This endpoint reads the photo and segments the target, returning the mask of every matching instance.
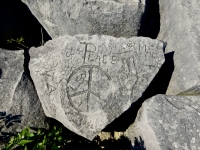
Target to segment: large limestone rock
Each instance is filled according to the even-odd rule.
[[[164,0],[160,0],[160,9],[161,23],[160,32],[157,39],[167,42],[166,53],[174,51],[174,63],[175,67],[168,89],[166,93],[170,95],[174,95],[182,93],[187,93],[187,90],[198,88],[200,79],[200,45],[199,41],[200,37],[200,22],[199,18],[200,14],[199,8],[200,8],[200,0],[194,0],[190,1],[186,0],[175,0],[177,1],[171,0],[168,1]],[[198,95],[200,92],[198,89],[197,93]]]
[[[91,140],[95,136],[108,124],[128,109],[132,102],[135,102],[142,94],[160,68],[164,61],[163,50],[163,43],[156,40],[152,40],[148,38],[136,37],[125,39],[127,38],[116,38],[109,36],[100,36],[96,35],[92,36],[84,35],[77,35],[72,37],[67,35],[55,39],[38,48],[30,48],[30,63],[29,65],[31,76],[34,82],[45,113],[48,116],[56,119],[64,124],[68,128],[74,132]]]
[[[158,95],[149,99],[143,103],[139,111],[136,119],[134,124],[126,131],[126,135],[131,139],[132,143],[134,143],[135,137],[144,141],[144,144],[147,150],[199,150],[200,148],[200,105],[199,96],[174,96]]]
[[[124,37],[131,37],[137,34],[140,27],[140,23],[142,15],[144,12],[145,4],[145,0],[84,0],[40,0],[22,0],[30,9],[52,38],[67,34],[72,36],[78,34],[92,34],[90,35],[96,34],[111,35],[117,37],[123,36]]]
[[[44,113],[36,91],[33,84],[24,72],[23,64],[24,60],[23,51],[15,51],[1,50],[0,48],[0,127],[1,125],[0,134],[0,141],[7,141],[11,135],[17,132],[15,131],[20,131],[28,126],[38,128],[44,127],[43,128],[49,127],[46,121],[46,117]]]

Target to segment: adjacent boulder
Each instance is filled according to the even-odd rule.
[[[88,34],[92,35],[94,34],[111,35],[117,37],[131,37],[137,35],[140,25],[141,18],[144,12],[145,4],[145,0],[86,0],[88,1],[82,0],[66,0],[62,1],[54,0],[22,0],[30,9],[52,38],[59,37],[59,36],[67,34],[72,36],[78,34]]]
[[[21,124],[19,124],[15,127],[18,128],[20,130],[28,126],[39,128],[44,127],[42,128],[47,128],[47,126],[46,117],[42,108],[41,103],[39,99],[36,91],[34,86],[32,82],[25,73],[22,76],[20,81],[15,91],[13,98],[12,106],[8,109],[10,113],[17,115],[22,115],[21,118]]]
[[[47,128],[48,124],[46,121],[46,117],[44,113],[36,91],[33,84],[27,76],[23,71],[24,71],[23,65],[24,61],[23,51],[16,51],[0,50],[0,127],[1,125],[0,134],[0,141],[6,142],[10,136],[14,135],[17,131],[21,131],[23,129],[28,126],[38,128]]]
[[[127,135],[131,140],[133,144],[136,137],[137,138],[144,142],[145,148],[148,150],[199,150],[200,148],[200,105],[199,96],[184,96],[186,97],[178,96],[174,96],[158,95],[149,99],[143,103],[139,111],[136,119],[134,124],[126,131]]]
[[[24,70],[23,66],[24,62],[24,60],[23,51],[10,51],[2,49],[0,49],[0,102],[0,111],[7,109],[7,105],[11,102],[16,88],[20,80]]]
[[[177,1],[171,0],[168,1],[164,0],[160,0],[160,9],[161,23],[160,32],[157,39],[167,42],[166,53],[174,51],[174,62],[175,68],[168,88],[166,94],[170,95],[174,95],[182,93],[187,94],[187,90],[191,91],[191,89],[196,92],[197,95],[200,91],[194,89],[199,87],[200,75],[200,45],[199,41],[200,37],[200,22],[199,18],[200,14],[199,8],[200,8],[200,0],[194,0],[190,1],[186,0],[175,0]]]
[[[160,68],[164,61],[163,50],[163,44],[157,40],[153,40],[149,38],[138,37],[128,38],[116,38],[109,36],[102,36],[96,35],[92,36],[84,35],[69,36],[65,35],[48,42],[43,46],[30,49],[30,63],[29,65],[31,76],[34,82],[45,113],[48,116],[56,119],[64,124],[70,130],[91,140],[95,136],[108,124],[128,109],[132,102],[135,102],[142,94],[156,74]]]

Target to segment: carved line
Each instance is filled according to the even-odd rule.
[[[89,108],[88,103],[90,99],[90,95],[91,93],[100,98],[101,97],[97,94],[91,91],[91,84],[92,78],[93,68],[97,68],[103,72],[108,78],[108,80],[111,80],[111,78],[109,74],[98,66],[90,65],[84,65],[86,66],[82,66],[78,68],[74,71],[72,73],[69,77],[67,81],[67,84],[69,83],[71,79],[80,69],[85,68],[90,68],[89,73],[88,90],[83,91],[76,93],[75,93],[71,95],[69,93],[69,87],[67,86],[67,95],[70,103],[72,107],[79,111],[83,111],[82,110],[76,107],[73,103],[71,99],[71,97],[77,96],[79,95],[87,92],[87,112]],[[81,105],[80,103],[79,107]]]
[[[89,77],[88,86],[88,90],[90,91],[91,90],[91,86],[92,78],[93,68],[90,68],[89,73]],[[88,104],[90,100],[90,93],[89,91],[87,94],[87,112],[89,108]]]
[[[86,93],[90,93],[94,95],[95,95],[95,96],[100,98],[100,95],[90,90],[83,90],[85,91],[81,91],[70,95],[68,96],[73,97]]]
[[[68,84],[71,79],[80,69],[85,68],[97,68],[103,72],[108,78],[108,80],[111,80],[111,78],[109,74],[98,66],[92,65],[86,65],[82,66],[73,71],[71,75],[69,77],[67,81]]]
[[[85,91],[82,91],[69,95],[70,97],[74,97],[82,94],[90,92],[87,90],[83,90]]]

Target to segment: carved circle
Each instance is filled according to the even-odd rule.
[[[88,65],[84,66],[82,66],[72,72],[72,73],[69,77],[67,83],[67,95],[71,105],[75,109],[80,112],[89,112],[89,113],[104,109],[112,102],[112,98],[110,90],[110,86],[112,85],[110,76],[108,73],[98,66]]]

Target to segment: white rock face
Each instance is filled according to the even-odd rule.
[[[185,94],[189,91],[193,90],[196,94],[200,94],[200,90],[194,90],[199,89],[200,73],[200,45],[199,41],[200,37],[200,22],[199,18],[200,14],[199,8],[200,8],[200,0],[194,0],[190,1],[186,0],[175,0],[177,1],[171,0],[168,1],[164,0],[160,0],[160,7],[161,25],[160,32],[157,39],[167,42],[166,53],[174,51],[174,62],[175,68],[166,94],[175,95],[181,93],[185,93]]]
[[[10,134],[18,132],[28,126],[33,127],[44,128],[49,126],[46,121],[46,117],[41,106],[40,102],[33,84],[25,74],[23,74],[24,70],[23,63],[24,65],[24,58],[22,50],[18,51],[11,51],[0,49],[0,127],[1,125],[0,134],[1,140],[8,140]],[[0,143],[0,149],[2,146]]]
[[[32,78],[34,82],[45,113],[48,116],[56,119],[64,124],[70,130],[91,140],[108,124],[128,109],[132,102],[135,102],[142,94],[160,68],[164,61],[163,50],[163,43],[156,40],[152,40],[148,38],[136,37],[125,39],[127,38],[116,38],[109,36],[100,36],[96,35],[92,36],[84,35],[77,35],[72,37],[67,35],[55,39],[38,48],[30,48],[30,57],[31,57],[29,66]]]
[[[200,149],[200,105],[199,96],[174,96],[158,95],[149,99],[143,103],[139,111],[136,119],[134,123],[127,129],[126,134],[132,142],[134,144],[135,137],[144,141],[145,148],[148,150],[167,150],[171,149],[174,150],[191,150],[196,149],[196,150]]]
[[[117,37],[123,36],[124,37],[131,37],[137,34],[140,26],[140,22],[142,15],[144,12],[145,5],[145,1],[135,0],[75,0],[22,0],[29,8],[46,30],[52,38],[55,38],[67,34],[72,36],[78,34],[88,34],[92,35],[94,34],[109,35]]]

